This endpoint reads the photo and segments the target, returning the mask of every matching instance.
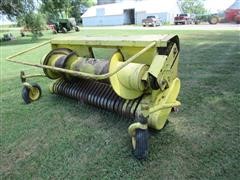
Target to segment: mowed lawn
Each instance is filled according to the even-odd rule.
[[[170,114],[168,126],[158,132],[151,132],[149,158],[145,161],[138,161],[131,155],[131,142],[127,130],[131,122],[115,114],[79,103],[74,100],[50,94],[48,90],[49,79],[37,78],[29,81],[41,84],[43,97],[38,101],[28,105],[24,105],[21,95],[22,86],[19,77],[19,71],[24,70],[28,73],[42,72],[40,69],[9,63],[4,60],[7,56],[38,44],[54,36],[50,32],[46,32],[44,36],[37,41],[32,41],[30,37],[18,38],[14,41],[1,44],[1,78],[0,85],[1,105],[0,103],[1,115],[1,152],[0,169],[1,179],[113,179],[235,179],[240,179],[240,171],[239,167],[240,157],[240,79],[240,60],[239,31],[164,31],[150,30],[146,31],[138,30],[82,30],[78,33],[60,34],[56,36],[74,35],[79,36],[87,35],[92,36],[159,34],[176,34],[180,35],[181,49],[179,73],[182,84],[179,100],[183,103],[179,112]],[[30,55],[22,55],[20,59],[38,63],[42,56],[50,50],[50,46],[46,46],[38,50],[33,51]]]

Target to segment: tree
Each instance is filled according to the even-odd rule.
[[[45,29],[46,25],[46,19],[44,15],[39,13],[33,12],[31,12],[17,18],[18,22],[21,26],[24,26],[24,28],[30,30],[33,35],[34,39],[35,38],[39,36],[42,36],[42,32],[41,31]]]
[[[7,15],[7,16],[10,20],[14,20],[19,16],[23,16],[23,15],[34,11],[35,9],[34,0],[1,0],[0,6],[0,10],[1,14]]]
[[[181,0],[179,1],[182,9],[184,13],[197,14],[205,14],[207,12],[205,8],[204,7],[204,1],[206,0]]]
[[[94,5],[94,4],[93,0],[72,0],[71,4],[73,8],[71,10],[71,16],[74,17],[75,17],[77,23],[80,24],[82,20],[81,17],[81,15],[85,12],[87,8]]]
[[[2,0],[2,2],[0,4],[0,12],[5,15],[11,20],[17,20],[18,25],[23,26],[27,29],[28,29],[33,33],[34,37],[36,37],[42,34],[41,32],[46,24],[45,17],[44,15],[36,12],[37,8],[36,7],[36,1],[34,0]]]
[[[84,7],[88,7],[94,4],[93,0],[41,0],[41,12],[45,13],[47,15],[48,19],[48,21],[56,21],[60,18],[64,18],[75,17],[78,22],[81,17],[82,13],[82,9],[83,11]]]

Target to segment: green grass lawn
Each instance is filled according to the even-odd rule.
[[[52,37],[51,32],[46,32],[44,36],[37,41],[27,37],[22,38],[18,37],[16,41],[2,43],[0,47],[1,58],[0,62],[1,68],[0,94],[1,98],[0,108],[1,112],[1,140],[0,149],[1,153],[0,168],[1,179],[126,179],[240,179],[239,171],[240,151],[239,123],[240,115],[240,59],[239,32],[233,31],[179,31],[109,30],[83,30],[78,33],[70,33],[77,36],[88,35],[96,36],[100,35],[159,34],[171,33],[180,35],[181,49],[179,75],[182,82],[181,92],[179,98],[182,104],[179,112],[170,115],[168,125],[161,131],[151,133],[149,158],[145,161],[141,162],[135,159],[131,153],[131,144],[127,129],[130,124],[128,120],[111,113],[79,103],[74,100],[50,94],[47,87],[51,80],[38,78],[33,80],[41,85],[44,94],[40,100],[26,106],[21,98],[21,85],[19,77],[19,71],[24,70],[28,73],[41,72],[41,69],[9,63],[4,60],[7,56],[38,44]],[[42,56],[49,51],[50,47],[46,46],[39,50],[35,50],[29,55],[22,55],[21,59],[38,63]]]

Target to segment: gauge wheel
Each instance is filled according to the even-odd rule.
[[[76,32],[80,32],[78,31],[80,30],[78,26],[76,26],[75,29]]]
[[[148,152],[148,136],[149,138],[148,130],[146,129],[136,129],[136,133],[135,137],[132,137],[132,139],[133,153],[135,157],[140,160],[145,159],[147,158]]]
[[[41,96],[41,92],[42,94],[41,88],[37,83],[33,83],[32,85],[31,83],[32,88],[30,88],[26,86],[23,87],[22,92],[22,97],[25,103],[28,104],[39,99]]]

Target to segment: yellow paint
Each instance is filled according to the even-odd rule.
[[[138,122],[131,124],[128,128],[129,135],[132,137],[135,137],[136,133],[136,129],[143,129],[144,130],[148,128],[147,124],[143,124],[139,122]]]
[[[181,105],[178,103],[172,103],[175,102],[180,90],[180,81],[177,77],[172,83],[171,86],[162,93],[159,93],[158,98],[157,96],[155,103],[154,101],[155,106],[161,107],[161,106],[165,108],[161,108],[157,111],[153,113],[149,114],[148,122],[149,126],[155,129],[159,129],[163,128],[164,125],[171,111],[172,107],[173,107],[176,105]],[[174,105],[171,107],[172,106],[166,107],[170,104]]]

